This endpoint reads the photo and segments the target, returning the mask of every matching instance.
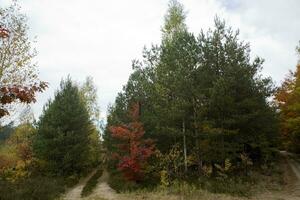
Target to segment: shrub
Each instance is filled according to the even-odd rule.
[[[124,177],[120,172],[116,171],[112,171],[109,178],[108,183],[112,189],[113,188],[115,191],[120,192],[129,191],[133,191],[139,188],[139,186],[136,182],[125,180]]]
[[[25,179],[16,183],[12,183],[4,181],[0,181],[0,199],[7,200],[52,200],[57,198],[61,194],[65,191],[64,185],[62,179],[46,177],[39,176],[37,177],[31,177],[27,179]]]
[[[200,179],[200,187],[203,189],[213,193],[223,193],[232,195],[237,196],[246,196],[246,197],[250,196],[250,191],[252,183],[251,180],[243,180],[243,178],[237,177],[233,177],[229,178],[204,178]]]

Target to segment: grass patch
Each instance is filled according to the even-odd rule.
[[[142,186],[136,183],[131,181],[127,181],[123,178],[122,174],[116,171],[112,171],[110,174],[110,176],[108,182],[109,186],[117,192],[119,193],[124,192],[128,192],[135,191],[141,188]]]
[[[129,182],[125,180],[119,173],[111,173],[108,183],[113,189],[120,193],[127,193],[139,191],[148,192],[162,192],[163,190],[168,193],[173,195],[186,197],[191,196],[195,193],[197,193],[201,190],[202,191],[206,191],[210,193],[223,194],[227,194],[235,196],[245,197],[249,197],[251,193],[251,189],[254,184],[255,186],[255,180],[247,178],[236,177],[226,178],[227,179],[201,177],[196,180],[182,180],[180,179],[172,181],[172,184],[168,187],[162,187],[156,184],[149,186],[149,184],[138,184],[134,182]]]
[[[212,193],[216,193],[229,194],[235,196],[245,197],[249,197],[251,194],[251,188],[253,184],[254,186],[255,181],[251,180],[245,180],[242,178],[234,177],[230,177],[232,178],[221,179],[223,178],[209,178],[211,179],[201,178],[199,180],[199,188],[206,190]]]
[[[265,167],[253,168],[253,170],[249,171],[248,175],[244,175],[232,174],[226,178],[216,177],[194,176],[189,178],[173,180],[169,186],[165,187],[158,185],[159,182],[153,184],[149,188],[145,183],[141,184],[126,181],[119,172],[112,170],[110,174],[109,185],[127,199],[165,199],[169,200],[178,199],[221,199],[248,199],[264,193],[269,193],[275,191],[281,191],[285,183],[284,178],[284,163],[282,159],[281,161]]]
[[[48,177],[37,176],[35,177],[31,177],[27,179],[22,180],[15,183],[11,183],[6,181],[0,181],[0,199],[7,200],[52,200],[58,198],[65,190],[64,184],[64,180],[63,179]]]
[[[205,190],[203,190],[194,185],[193,184],[182,181],[183,182],[177,182],[168,187],[155,187],[157,188],[150,191],[146,189],[139,189],[133,192],[124,192],[119,199],[126,200],[138,200],[142,199],[147,200],[199,200],[214,200],[218,199],[227,200],[240,200],[245,198],[239,197],[233,197],[229,195],[225,194],[214,194],[209,192]]]
[[[96,186],[98,182],[98,179],[102,176],[103,170],[102,168],[99,168],[96,172],[88,181],[84,187],[81,193],[81,196],[84,197],[85,197],[92,193],[93,190]]]

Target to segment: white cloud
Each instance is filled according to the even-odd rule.
[[[98,88],[98,93],[101,110],[105,113],[108,103],[113,102],[116,95],[126,82],[131,71],[131,60],[140,57],[144,45],[160,42],[160,30],[167,7],[167,0],[153,0],[149,1],[133,0],[128,1],[114,0],[107,1],[99,0],[91,0],[87,1],[81,0],[24,0],[20,2],[23,10],[29,18],[32,36],[37,35],[37,42],[36,47],[39,53],[37,58],[42,80],[50,82],[50,88],[38,97],[38,102],[34,107],[35,113],[39,115],[43,105],[49,97],[53,96],[54,91],[59,85],[61,78],[69,74],[76,80],[83,81],[87,75],[93,76]],[[222,17],[235,29],[240,28],[241,38],[251,43],[252,54],[260,56],[266,60],[263,71],[264,75],[271,75],[278,84],[287,72],[295,66],[297,60],[294,49],[300,37],[300,14],[298,10],[300,6],[300,0],[275,1],[267,0],[263,1],[255,0],[242,1],[218,0],[181,0],[188,12],[187,23],[191,30],[197,34],[202,28],[206,30],[208,27],[212,27],[215,15]],[[10,0],[5,0],[3,5],[7,5]]]

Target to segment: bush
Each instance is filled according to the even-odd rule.
[[[37,177],[31,177],[27,179],[25,179],[16,183],[12,183],[5,181],[0,181],[0,199],[3,200],[51,200],[55,199],[61,195],[65,190],[64,185],[64,183],[62,179],[46,177],[39,176]]]
[[[122,174],[120,172],[116,171],[112,171],[110,174],[110,179],[109,177],[108,183],[112,189],[113,189],[118,192],[133,191],[138,189],[139,187],[139,185],[132,181],[128,181],[124,179]]]
[[[72,187],[76,185],[79,181],[81,177],[81,175],[75,174],[73,175],[71,175],[65,178],[64,179],[64,184],[68,187]]]
[[[251,186],[254,184],[250,182],[252,181],[247,180],[247,181],[240,178],[233,177],[231,178],[225,178],[227,179],[219,178],[210,178],[209,180],[205,180],[205,179],[200,181],[200,187],[203,189],[213,193],[221,193],[228,194],[236,196],[242,196],[249,197],[251,192]]]
[[[94,175],[90,178],[84,187],[81,193],[81,196],[84,197],[85,197],[92,193],[93,189],[94,189],[98,182],[98,180],[101,176],[103,172],[103,169],[101,168],[99,169],[98,169]]]

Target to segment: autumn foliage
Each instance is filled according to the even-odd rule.
[[[299,63],[295,72],[290,72],[289,76],[285,80],[282,85],[278,90],[275,97],[277,103],[280,110],[280,115],[282,140],[285,147],[289,150],[297,152],[300,152],[300,148],[299,144],[300,140],[300,100],[300,65]]]
[[[114,155],[119,161],[117,167],[123,174],[126,179],[132,181],[141,181],[144,175],[144,170],[147,164],[147,160],[154,152],[154,144],[152,140],[148,139],[143,139],[144,134],[145,132],[142,124],[139,120],[139,111],[140,109],[138,104],[134,104],[131,110],[130,115],[132,122],[126,125],[112,126],[110,127],[110,131],[113,137],[118,139],[122,142],[118,146],[119,152]]]
[[[0,38],[5,38],[9,37],[9,31],[5,28],[0,26]]]
[[[36,100],[35,96],[37,91],[38,92],[42,92],[47,88],[48,84],[45,82],[37,82],[26,86],[22,85],[0,85],[0,118],[4,116],[9,114],[8,110],[5,107],[6,104],[10,104],[18,100],[22,103],[28,103],[35,102]],[[9,37],[9,30],[0,26],[0,39],[4,39]]]
[[[34,127],[29,124],[22,124],[15,128],[13,132],[7,140],[2,144],[2,148],[0,150],[0,179],[6,180],[12,182],[14,182],[26,177],[30,174],[29,168],[33,165],[32,138],[34,137],[35,131]]]
[[[32,85],[28,86],[21,86],[17,85],[9,86],[1,86],[0,89],[0,118],[4,116],[9,114],[8,110],[4,107],[4,105],[12,103],[18,100],[22,103],[28,103],[35,102],[36,100],[35,96],[36,92],[43,92],[47,87],[47,83],[45,82],[39,82],[41,83],[36,83]]]

